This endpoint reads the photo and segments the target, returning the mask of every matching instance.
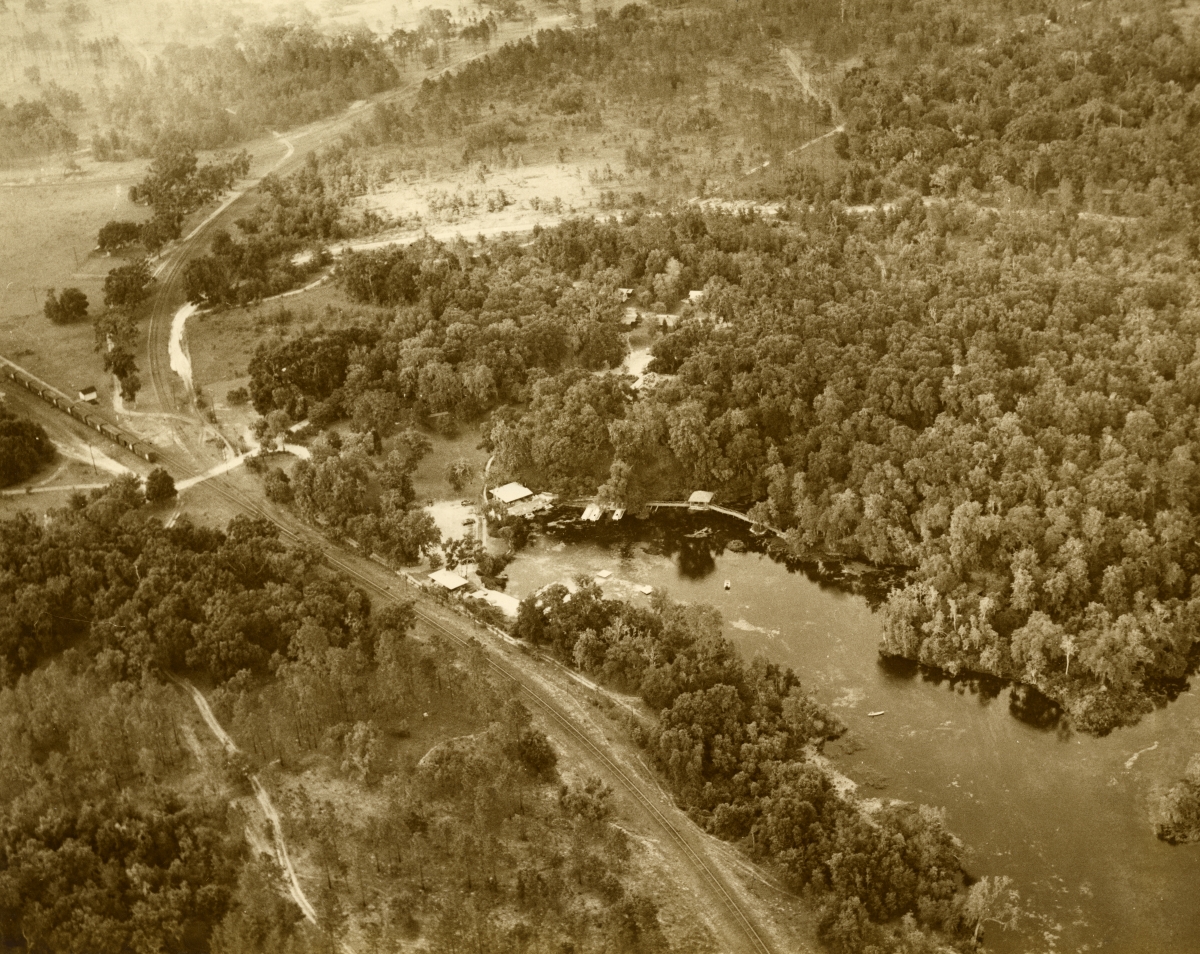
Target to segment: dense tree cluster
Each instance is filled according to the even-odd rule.
[[[277,502],[292,503],[300,514],[341,538],[348,538],[365,550],[401,564],[415,564],[440,541],[440,533],[428,512],[415,504],[411,475],[431,446],[425,438],[413,431],[405,431],[389,443],[391,449],[384,453],[379,431],[374,429],[343,438],[333,430],[311,444],[311,459],[299,461],[288,479],[280,470],[267,473],[264,479],[265,488]]]
[[[235,237],[222,230],[215,234],[208,254],[190,262],[185,272],[185,291],[191,301],[215,305],[247,303],[287,291],[330,263],[327,245],[333,241],[379,230],[383,219],[369,208],[355,214],[346,207],[349,199],[366,191],[362,164],[350,157],[342,146],[336,145],[308,155],[302,168],[286,178],[268,174],[259,185],[260,202],[246,215],[236,221],[240,235]]]
[[[51,664],[0,693],[0,945],[30,953],[75,950],[107,954],[126,952],[184,952],[207,949],[210,932],[230,907],[247,853],[239,829],[228,823],[229,805],[221,798],[192,793],[185,797],[158,782],[190,757],[177,736],[171,690],[156,684],[110,683],[75,658]]]
[[[193,147],[185,139],[166,139],[156,147],[146,176],[129,190],[131,201],[148,203],[154,210],[154,218],[138,226],[137,238],[151,253],[155,253],[167,242],[180,237],[183,217],[230,187],[248,172],[250,159],[245,151],[233,156],[224,156],[200,166]],[[97,244],[104,245],[108,240],[128,238],[128,226],[111,222],[100,230]]]
[[[720,616],[709,608],[672,603],[663,595],[656,596],[651,610],[604,598],[595,582],[580,577],[573,593],[557,583],[522,601],[514,635],[544,646],[620,691],[637,693],[659,713],[657,722],[641,739],[693,817],[721,838],[743,841],[757,857],[780,864],[797,886],[811,887],[821,899],[821,932],[835,950],[852,952],[874,943],[879,950],[907,950],[916,928],[906,924],[899,935],[878,926],[908,916],[916,924],[960,938],[964,925],[962,882],[956,843],[935,811],[911,806],[887,808],[866,817],[859,806],[839,793],[810,757],[813,746],[841,732],[837,719],[805,694],[795,673],[760,660],[745,665],[722,634]]]
[[[64,120],[55,114],[44,100],[28,101],[21,99],[10,106],[0,102],[0,163],[9,163],[28,158],[45,156],[55,152],[73,150],[79,139]]]
[[[337,279],[355,300],[393,307],[393,318],[380,328],[305,337],[260,351],[250,365],[251,394],[260,413],[279,407],[300,418],[311,402],[323,401],[327,413],[339,412],[381,432],[401,421],[471,420],[500,404],[528,399],[530,382],[538,371],[556,372],[564,368],[601,369],[619,364],[625,351],[615,290],[602,282],[574,285],[535,250],[523,249],[517,240],[504,239],[475,249],[463,242],[448,246],[430,240],[375,252],[347,253],[337,268]]]
[[[669,376],[630,403],[566,399],[573,384],[538,383],[555,401],[535,400],[525,418],[490,430],[500,468],[538,476],[538,487],[572,492],[597,489],[596,459],[613,461],[600,494],[627,505],[703,487],[758,505],[755,516],[786,532],[798,552],[817,550],[913,567],[912,583],[889,601],[886,650],[952,669],[962,667],[1027,680],[1072,706],[1081,724],[1099,728],[1135,714],[1160,680],[1182,676],[1195,640],[1196,518],[1196,289],[1177,246],[1139,254],[1156,225],[1047,214],[1001,214],[964,200],[929,205],[909,202],[875,215],[812,211],[780,225],[687,213],[610,225],[576,223],[543,233],[538,244],[571,275],[592,276],[614,269],[614,283],[645,289],[673,267],[683,287],[704,287],[704,301],[655,342],[652,370]],[[564,468],[547,467],[530,449],[562,439],[572,447],[584,431],[596,442],[588,463],[563,453]]]
[[[25,418],[15,415],[4,403],[0,401],[0,487],[8,486],[28,478],[54,459],[56,452],[54,446],[41,426]]]
[[[840,104],[848,123],[843,149],[850,161],[842,197],[861,203],[902,191],[952,195],[965,187],[989,191],[1002,182],[1038,194],[1056,188],[1061,205],[1137,215],[1152,209],[1189,222],[1200,177],[1195,113],[1200,106],[1200,40],[1165,10],[1143,11],[1124,19],[1092,18],[1083,10],[1069,21],[1024,23],[1003,32],[983,50],[938,45],[939,59],[924,57],[900,70],[881,62],[852,72],[840,88]]]
[[[68,508],[55,512],[48,526],[24,512],[0,525],[0,675],[5,683],[70,645],[80,644],[105,655],[109,667],[119,673],[195,671],[223,681],[243,669],[262,671],[293,653],[292,638],[307,620],[326,626],[336,642],[350,641],[369,613],[365,597],[341,581],[328,577],[320,568],[319,554],[284,549],[273,526],[246,518],[235,518],[225,533],[199,528],[182,519],[169,529],[142,513],[143,496],[135,478],[120,478],[104,490],[76,496]]]
[[[370,327],[353,327],[331,331],[307,329],[295,337],[273,346],[261,344],[249,364],[248,372],[251,378],[249,395],[256,411],[264,415],[275,410],[285,411],[291,419],[301,420],[310,416],[310,403],[324,402],[333,397],[345,382],[351,351],[357,348],[372,348],[378,339],[378,333]]]
[[[129,70],[121,83],[105,93],[104,122],[119,133],[126,148],[139,155],[148,155],[167,142],[187,141],[202,149],[224,148],[268,130],[282,130],[327,116],[354,102],[393,87],[399,79],[382,41],[366,29],[327,37],[309,25],[281,22],[251,27],[240,36],[226,36],[211,46],[168,45],[150,69]]]

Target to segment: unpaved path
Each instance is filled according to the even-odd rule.
[[[251,774],[249,778],[257,800],[265,816],[271,822],[276,859],[285,875],[290,895],[310,922],[316,925],[317,919],[316,911],[303,891],[290,858],[282,828],[280,816],[269,795],[256,774]],[[182,685],[190,694],[207,726],[228,753],[233,754],[240,751],[232,739],[216,718],[203,694],[191,682],[183,681]]]

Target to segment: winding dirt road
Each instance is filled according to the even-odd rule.
[[[145,355],[156,416],[169,428],[170,441],[195,466],[206,468],[222,459],[211,448],[218,445],[226,458],[233,450],[231,443],[198,410],[194,388],[171,369],[171,326],[177,312],[186,302],[183,287],[183,273],[188,262],[206,252],[208,240],[218,229],[229,229],[243,213],[261,179],[245,180],[183,238],[166,252],[154,270],[158,281],[152,297]],[[423,80],[443,75],[491,52],[489,48],[460,50],[436,73],[408,77],[400,86],[367,102],[355,103],[338,115],[282,134],[272,133],[283,152],[265,172],[286,175],[301,167],[311,153],[335,139],[365,115],[367,106],[381,102],[412,103]],[[533,27],[509,24],[501,30],[495,41],[500,44],[532,34]],[[195,426],[185,426],[177,419],[182,413],[195,422]],[[261,140],[254,148],[273,145],[269,140]]]
[[[290,858],[282,828],[280,816],[269,795],[256,774],[251,774],[249,778],[257,800],[267,820],[271,823],[276,859],[284,873],[290,895],[310,922],[316,925],[317,917],[315,909],[303,891]],[[184,681],[180,683],[194,701],[204,722],[225,750],[232,755],[240,751],[233,740],[220,724],[203,694],[190,682]]]
[[[415,593],[417,615],[425,629],[474,652],[482,646],[488,667],[501,679],[512,682],[543,717],[557,742],[568,747],[596,774],[609,781],[652,834],[670,866],[672,876],[695,900],[697,911],[713,931],[720,950],[735,954],[773,954],[780,949],[799,950],[795,938],[781,939],[764,925],[763,906],[754,902],[743,879],[733,877],[727,847],[701,832],[674,804],[628,744],[608,738],[592,718],[576,684],[554,668],[488,635],[480,626],[458,618]],[[214,455],[205,443],[215,430],[201,417],[192,388],[170,369],[171,320],[184,302],[182,275],[187,263],[203,252],[208,236],[240,215],[254,184],[246,183],[174,247],[158,266],[159,281],[152,300],[147,359],[153,392],[161,418],[171,426],[174,446],[160,444],[160,460],[180,483],[211,475],[207,485],[239,510],[274,523],[294,542],[319,547],[330,566],[350,577],[379,599],[396,600],[399,580],[392,572],[336,547],[288,513],[230,487],[214,468]],[[354,109],[325,122],[287,134],[287,150],[273,168],[284,175],[360,117]],[[274,831],[276,852],[288,881],[288,890],[310,921],[316,914],[303,892],[284,843],[278,815],[261,785],[252,777],[256,795]],[[228,751],[237,749],[212,714],[202,693],[188,684],[190,693],[210,729]],[[404,100],[416,97],[416,81],[379,99]],[[462,54],[446,67],[448,71],[483,53]],[[179,418],[196,422],[187,426]]]

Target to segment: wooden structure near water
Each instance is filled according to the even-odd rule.
[[[776,528],[753,519],[747,514],[731,508],[709,502],[701,503],[694,500],[658,500],[645,502],[645,508],[651,512],[661,508],[669,508],[686,509],[692,512],[702,512],[711,511],[735,518],[751,525],[753,529],[769,532],[780,538],[785,538],[784,532]],[[604,509],[594,498],[581,498],[576,500],[564,501],[564,505],[583,508],[585,512],[585,519],[597,520]],[[625,508],[614,508],[614,521],[618,512],[624,517]]]

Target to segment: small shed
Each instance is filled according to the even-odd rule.
[[[78,391],[78,400],[92,404],[99,404],[98,391],[94,386],[90,386]]]
[[[430,581],[452,592],[468,584],[467,580],[449,570],[442,569],[429,574]]]
[[[690,290],[688,293],[688,299],[693,304],[699,304],[704,298],[704,290]]]
[[[693,492],[688,499],[689,504],[695,506],[706,506],[712,503],[714,496],[713,492],[697,490]]]
[[[524,499],[533,495],[533,491],[517,482],[511,482],[491,490],[492,497],[506,504],[510,504]]]

